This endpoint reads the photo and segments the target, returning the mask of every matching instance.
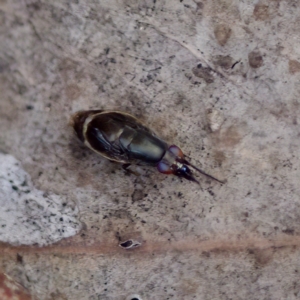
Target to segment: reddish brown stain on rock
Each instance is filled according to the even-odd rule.
[[[142,201],[144,197],[144,194],[143,190],[139,189],[135,189],[131,196],[132,200],[132,204],[133,203],[137,201]]]
[[[295,101],[292,106],[288,106],[284,103],[279,104],[274,107],[270,108],[270,113],[275,116],[278,120],[283,121],[288,124],[291,125],[297,125],[297,120],[299,109],[299,103],[298,105]]]
[[[229,69],[231,68],[233,64],[233,60],[231,56],[227,55],[225,56],[221,55],[217,55],[216,57],[215,55],[214,62],[217,66],[218,65],[224,69],[228,70]]]
[[[258,52],[257,51],[253,51],[248,54],[248,58],[250,67],[251,67],[255,69],[261,67],[263,64],[263,59],[262,55]]]
[[[253,249],[255,250],[250,249],[249,252],[249,253],[253,255],[255,260],[255,265],[258,267],[263,267],[265,266],[272,260],[273,256],[273,249],[272,249],[268,248],[270,249]]]
[[[203,9],[204,8],[204,4],[201,2],[196,2],[195,0],[196,6],[197,4],[197,9]]]
[[[0,299],[3,300],[32,300],[32,298],[29,294],[25,289],[25,288],[3,273],[0,273]]]
[[[257,4],[254,9],[253,14],[253,15],[256,20],[265,20],[269,18],[269,7],[267,5]]]
[[[223,151],[216,151],[213,153],[213,157],[215,161],[219,164],[220,167],[222,164],[226,159],[226,157]]]
[[[92,175],[87,172],[83,172],[85,171],[81,172],[78,172],[77,177],[77,186],[80,187],[84,187],[92,184],[93,183],[93,179]]]
[[[66,87],[66,95],[68,99],[73,100],[77,99],[80,96],[81,92],[80,88],[76,85],[75,84],[71,84]]]
[[[296,60],[290,60],[289,63],[289,73],[292,74],[298,73],[300,70],[300,62]]]
[[[241,136],[235,126],[229,126],[231,127],[227,128],[225,132],[221,133],[218,139],[218,141],[222,146],[229,147],[233,147],[239,143],[242,137]]]
[[[282,251],[290,252],[291,250],[300,249],[300,237],[296,235],[279,234],[273,239],[258,237],[243,237],[244,233],[240,234],[241,238],[235,239],[229,237],[237,234],[232,234],[227,237],[219,236],[213,239],[205,240],[191,240],[188,235],[180,241],[170,242],[166,243],[166,240],[158,238],[150,234],[143,233],[143,239],[146,241],[143,247],[137,248],[138,252],[136,254],[140,253],[144,258],[147,253],[152,257],[153,252],[162,253],[169,251],[183,252],[192,251],[202,253],[206,252],[206,255],[220,255],[227,257],[233,253],[244,251],[255,256],[255,260],[261,265],[267,263],[267,251],[271,251],[270,256]],[[116,220],[128,215],[128,211],[119,211],[118,215],[109,218],[106,224],[102,224],[105,228],[105,236],[100,237],[97,230],[93,233],[92,229],[89,229],[87,238],[94,240],[87,244],[84,238],[80,235],[74,236],[47,247],[19,246],[14,246],[0,243],[0,251],[3,251],[4,255],[8,255],[22,252],[35,255],[38,253],[46,255],[53,254],[58,254],[62,255],[69,254],[82,254],[86,255],[97,254],[104,254],[109,255],[124,254],[124,250],[119,247],[116,238],[116,232],[120,230],[120,225],[117,224]],[[133,224],[125,229],[128,232],[140,232],[139,229],[135,228],[136,224]],[[128,224],[133,223],[129,220]]]
[[[64,82],[68,82],[68,80],[73,79],[76,74],[76,69],[77,65],[76,62],[68,58],[64,59],[58,64],[58,70]]]
[[[199,287],[199,286],[198,282],[186,279],[184,279],[181,282],[180,286],[179,284],[179,291],[183,292],[182,293],[182,295],[189,296],[187,295],[192,295],[196,294]]]
[[[231,35],[232,31],[230,27],[224,24],[220,24],[216,26],[214,30],[214,34],[218,42],[221,46],[224,46],[227,42]]]
[[[205,82],[209,84],[214,82],[214,78],[211,72],[210,68],[205,68],[199,65],[199,66],[196,67],[192,69],[193,74],[197,77],[204,79]]]

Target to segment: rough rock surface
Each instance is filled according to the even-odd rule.
[[[27,288],[34,297],[42,300],[113,299],[299,299],[300,295],[300,199],[299,171],[300,75],[300,7],[297,0],[272,0],[250,1],[224,0],[132,1],[0,0],[0,150],[6,162],[0,165],[1,171],[0,208],[0,264],[2,271]],[[70,115],[79,109],[116,108],[136,115],[167,141],[179,145],[197,165],[218,178],[228,180],[224,186],[201,176],[201,188],[195,184],[159,174],[154,169],[137,167],[140,176],[126,175],[120,167],[94,154],[79,143],[68,124]],[[26,205],[22,176],[28,178],[36,205]],[[6,171],[8,160],[18,163],[20,174],[14,173],[18,185],[11,182]],[[22,223],[20,217],[38,216],[40,227],[34,222]],[[62,214],[73,221],[62,228],[60,219]],[[13,231],[7,231],[7,224],[14,224]]]
[[[33,300],[32,298],[24,288],[16,282],[11,279],[10,277],[3,273],[0,273],[0,299],[3,300]]]

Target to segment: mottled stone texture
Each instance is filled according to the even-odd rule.
[[[0,246],[0,269],[25,287],[39,300],[151,299],[300,299],[300,188],[299,139],[300,93],[300,7],[297,0],[241,1],[235,0],[191,1],[132,1],[0,0],[0,151],[18,162],[18,168],[29,178],[32,191],[37,191],[36,195],[54,195],[55,203],[49,211],[46,204],[40,212],[37,206],[29,206],[25,213],[28,218],[26,232],[37,232],[35,238],[26,235],[17,216],[23,215],[16,204],[12,210],[0,208],[0,221],[11,219],[15,229]],[[97,156],[80,144],[68,124],[70,115],[79,109],[123,109],[137,116],[166,140],[181,147],[194,163],[216,177],[228,180],[224,186],[199,175],[201,186],[157,173],[155,169],[138,167],[139,176],[125,174],[121,167]],[[65,206],[74,208],[73,223],[83,228],[77,235],[65,239],[53,229],[59,221],[55,209],[61,214]],[[8,191],[10,181],[2,171],[6,184],[5,193],[0,191],[3,203],[11,201]],[[141,245],[128,249],[119,245],[129,240]],[[16,190],[11,182],[11,195],[17,204]],[[36,216],[43,226],[30,223]],[[8,232],[1,222],[0,235]]]
[[[33,299],[23,287],[13,280],[10,277],[3,273],[0,273],[0,299],[3,300],[33,300]]]

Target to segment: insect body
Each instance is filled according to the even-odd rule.
[[[110,160],[121,163],[125,169],[132,164],[156,166],[159,172],[166,174],[172,174],[199,183],[194,177],[190,167],[207,176],[222,183],[223,182],[208,174],[188,162],[180,148],[174,145],[169,146],[166,142],[156,136],[151,130],[141,123],[138,119],[131,115],[123,112],[115,111],[91,110],[79,111],[72,116],[72,124],[79,139],[88,147],[92,150]]]

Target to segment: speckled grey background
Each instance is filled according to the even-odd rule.
[[[31,192],[36,196],[53,195],[57,205],[50,211],[57,217],[39,216],[41,224],[38,239],[26,238],[27,233],[32,231],[31,223],[19,227],[1,246],[0,268],[28,288],[37,299],[118,299],[131,299],[134,294],[144,299],[298,299],[300,295],[300,262],[299,255],[300,237],[299,137],[300,51],[300,9],[297,1],[272,0],[258,1],[217,0],[213,1],[9,1],[1,0],[0,5],[1,38],[0,59],[0,151],[18,164],[20,171],[31,183]],[[218,178],[228,180],[224,186],[200,176],[202,190],[195,184],[157,173],[155,169],[138,167],[139,176],[127,175],[119,166],[99,157],[79,144],[68,124],[70,115],[79,109],[116,108],[136,115],[167,141],[179,145],[194,163]],[[65,214],[73,220],[67,232],[78,234],[51,244],[65,236],[52,228],[61,229],[59,214]],[[13,211],[0,210],[0,221],[18,218],[24,205],[15,206]],[[140,242],[141,246],[131,250],[122,249],[118,244],[129,239]],[[2,204],[9,201],[8,185],[0,192]],[[10,183],[4,167],[0,165],[3,182]],[[13,182],[10,194],[15,196],[16,189],[23,190]],[[0,234],[7,236],[7,228],[1,222]],[[43,233],[50,219],[52,230]]]

